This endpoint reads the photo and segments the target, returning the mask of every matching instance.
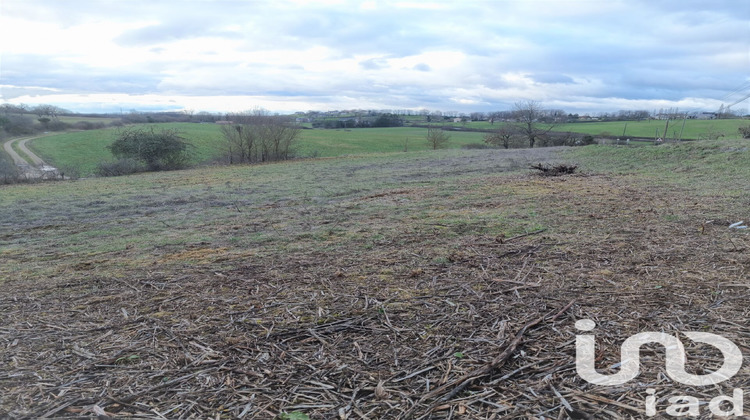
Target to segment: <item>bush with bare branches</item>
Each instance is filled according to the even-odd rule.
[[[241,163],[252,163],[285,160],[292,157],[295,144],[299,139],[301,128],[284,117],[272,116],[261,110],[246,113],[232,114],[226,117],[233,123],[222,126],[221,130],[226,142],[228,160],[230,164]]]

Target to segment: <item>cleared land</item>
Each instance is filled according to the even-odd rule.
[[[62,183],[0,187],[0,278],[2,283],[0,353],[5,369],[0,372],[0,416],[75,418],[94,415],[92,407],[126,418],[272,418],[282,413],[300,412],[312,418],[566,418],[563,397],[580,418],[643,418],[646,388],[656,389],[662,414],[669,396],[688,394],[706,401],[749,383],[750,373],[746,369],[727,382],[708,388],[685,388],[663,376],[663,351],[654,345],[645,351],[639,379],[617,388],[585,383],[575,372],[575,320],[595,319],[599,371],[612,374],[622,340],[639,331],[700,331],[718,333],[750,352],[747,315],[750,238],[745,231],[727,229],[730,223],[750,218],[748,206],[750,163],[747,142],[725,141],[635,148],[594,146],[572,150],[444,151],[302,161],[247,167],[214,168]],[[584,174],[544,179],[521,168],[538,161],[568,161],[580,164]],[[711,347],[685,341],[690,371],[714,370],[722,358]]]

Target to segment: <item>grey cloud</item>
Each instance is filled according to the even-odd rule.
[[[570,84],[575,83],[574,79],[569,76],[563,74],[553,73],[545,73],[535,74],[531,75],[531,79],[539,83],[558,84]]]
[[[45,87],[66,93],[152,93],[157,91],[158,75],[146,72],[135,72],[121,71],[115,74],[83,66],[72,66],[58,59],[30,54],[24,55],[4,54],[2,58],[3,62],[3,84],[18,86],[34,86]],[[15,92],[16,96],[20,96],[27,93]]]
[[[386,61],[382,59],[372,58],[359,63],[360,67],[366,70],[377,70],[389,67],[388,66]]]
[[[261,50],[288,50],[324,47],[333,60],[364,55],[379,57],[358,62],[359,73],[337,74],[305,70],[305,63],[287,67],[268,62],[233,62],[225,64],[208,64],[198,56],[172,63],[158,62],[141,69],[120,69],[115,73],[83,66],[72,66],[69,60],[29,55],[3,55],[3,83],[18,86],[41,86],[72,92],[158,93],[192,95],[262,95],[315,99],[317,103],[340,95],[370,101],[386,101],[396,106],[457,107],[449,101],[457,88],[502,97],[503,91],[525,89],[524,84],[506,80],[502,75],[525,74],[550,92],[563,92],[581,102],[602,103],[603,98],[678,100],[690,96],[715,98],[748,80],[747,67],[735,61],[724,66],[722,55],[747,55],[750,2],[685,0],[678,4],[665,0],[633,0],[629,2],[542,2],[544,11],[526,1],[443,4],[445,10],[414,10],[379,1],[377,10],[361,10],[355,5],[330,7],[314,3],[215,1],[114,1],[66,0],[64,8],[58,0],[4,0],[3,13],[67,25],[98,21],[158,23],[122,34],[116,41],[121,45],[153,51],[170,49],[170,42],[200,37],[243,39],[239,54]],[[388,64],[387,59],[416,55],[428,51],[462,51],[467,59],[450,72],[433,63],[419,63],[406,70],[425,72],[411,82],[375,79]],[[18,91],[10,90],[3,95],[19,95]],[[487,106],[503,106],[500,101]]]

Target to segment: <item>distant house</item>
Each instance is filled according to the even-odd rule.
[[[701,120],[709,120],[716,119],[717,117],[717,113],[715,112],[702,112],[697,114],[696,114],[695,118]]]
[[[224,120],[220,120],[215,122],[216,124],[225,125],[230,125],[235,123],[232,121]]]

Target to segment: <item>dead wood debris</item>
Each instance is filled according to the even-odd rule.
[[[531,165],[530,169],[538,170],[540,175],[544,176],[548,176],[552,177],[570,174],[574,174],[578,167],[577,165],[567,164],[560,164],[554,165],[539,163],[533,165]]]
[[[415,245],[406,248],[385,242],[371,261],[346,252],[303,252],[268,255],[264,260],[240,262],[234,269],[172,265],[133,273],[127,281],[94,277],[45,279],[30,290],[18,282],[9,282],[0,300],[0,361],[0,418],[213,418],[271,419],[285,412],[303,412],[313,419],[436,418],[497,419],[644,418],[645,388],[655,389],[662,411],[668,397],[687,393],[705,401],[750,382],[750,372],[742,371],[726,386],[684,390],[663,375],[663,352],[657,348],[645,350],[641,377],[622,387],[597,387],[584,382],[575,374],[575,319],[589,318],[597,322],[598,366],[605,372],[619,360],[619,344],[632,333],[651,330],[715,332],[735,342],[746,352],[750,351],[747,276],[750,258],[726,243],[723,229],[663,222],[662,213],[648,211],[661,191],[633,193],[609,178],[575,180],[594,191],[583,198],[570,189],[544,199],[551,203],[567,202],[588,210],[553,223],[543,236],[541,229],[499,244],[490,237],[461,236],[457,254],[449,262],[431,263],[422,256],[420,233],[400,232],[400,238]],[[690,361],[710,370],[721,361],[711,347],[686,343]],[[389,280],[376,275],[383,266],[397,273]],[[705,220],[704,209],[688,208],[695,220]],[[431,236],[428,240],[454,244],[455,239]],[[597,210],[602,218],[591,220],[587,213]],[[747,246],[747,237],[735,235],[734,240]]]

